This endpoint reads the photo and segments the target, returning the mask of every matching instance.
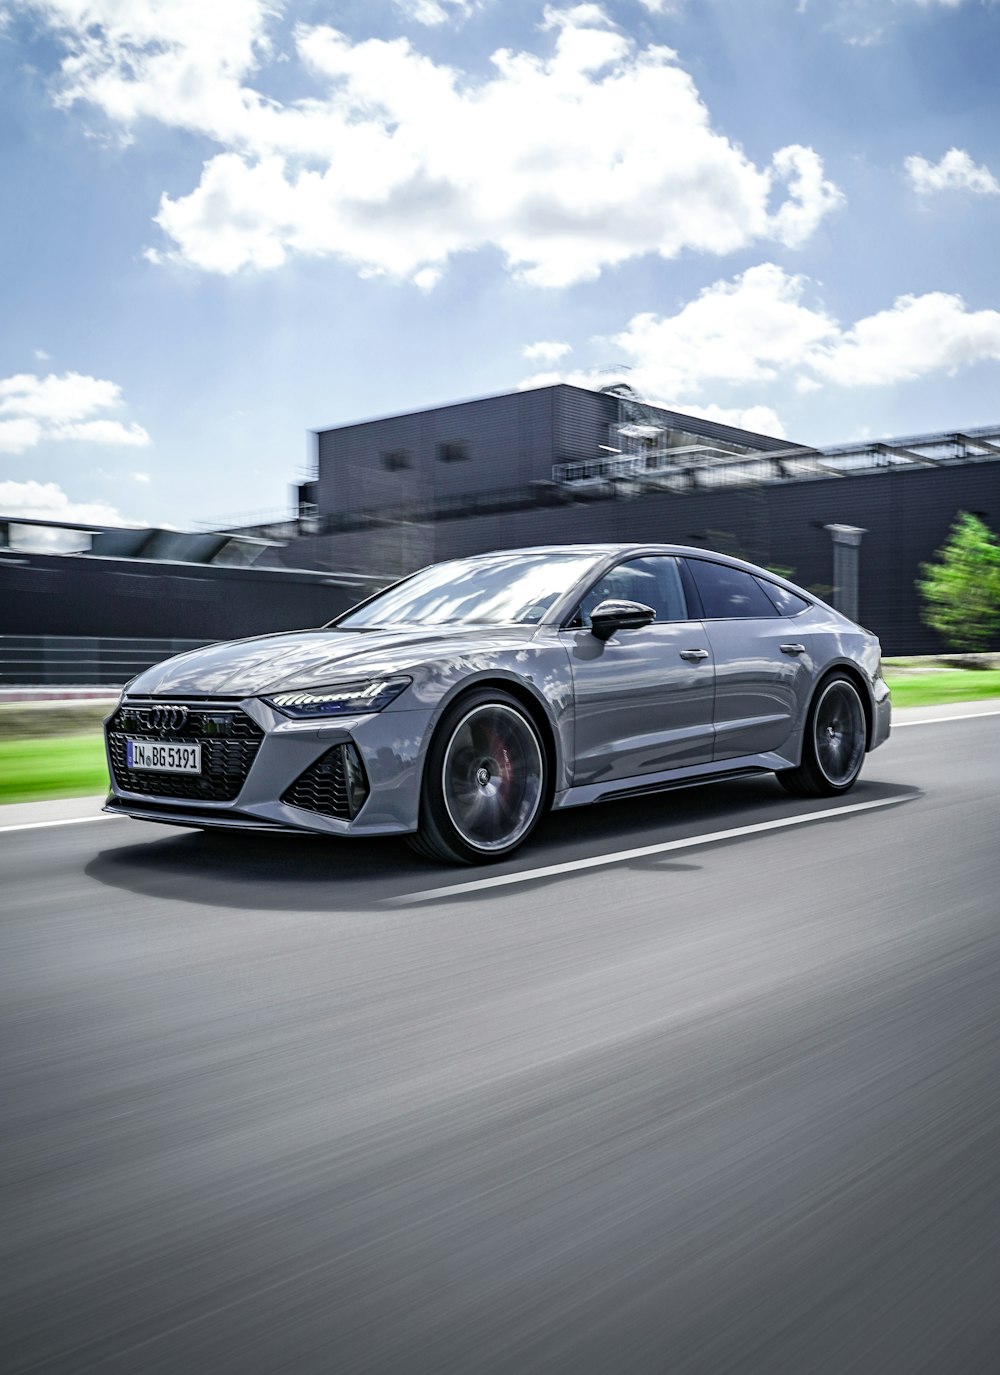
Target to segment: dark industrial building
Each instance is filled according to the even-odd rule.
[[[956,512],[967,509],[1000,528],[1000,426],[819,449],[653,407],[620,384],[602,391],[557,385],[321,430],[315,434],[316,477],[299,489],[300,512],[313,535],[298,538],[272,556],[284,563],[365,571],[389,579],[431,561],[500,547],[572,541],[663,541],[720,548],[773,567],[840,605],[878,633],[888,654],[937,652],[944,646],[922,622],[915,583],[920,567],[944,542]],[[846,585],[853,570],[858,586]]]

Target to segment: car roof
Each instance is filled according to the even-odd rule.
[[[480,553],[450,558],[446,562],[457,561],[461,558],[488,558],[516,554],[556,555],[561,554],[591,554],[595,556],[617,556],[625,554],[657,553],[711,558],[742,566],[757,567],[749,561],[708,548],[648,541],[638,542],[604,543],[573,543],[516,547],[494,549]]]
[[[633,546],[614,543],[566,542],[567,543],[540,545],[501,547],[463,555],[456,555],[453,559],[501,556],[511,554],[605,553],[614,552],[621,548],[629,548]]]
[[[636,556],[661,554],[706,559],[760,575],[802,596],[803,588],[782,575],[745,559],[709,548],[667,543],[645,542],[622,542],[618,543],[573,543],[496,549],[478,554],[452,557],[443,562],[451,562],[467,558],[487,559],[507,555],[528,555],[586,554],[609,559],[615,559],[630,555]],[[804,593],[812,600],[817,600],[812,593]]]

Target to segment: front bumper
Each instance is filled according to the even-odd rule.
[[[241,713],[257,726],[252,761],[233,795],[217,801],[204,796],[168,797],[156,792],[161,785],[151,780],[148,791],[142,788],[143,779],[123,772],[121,741],[126,737],[149,738],[120,727],[122,706],[141,722],[155,699],[127,699],[105,723],[111,790],[104,811],[168,824],[273,831],[306,831],[336,835],[392,835],[415,831],[419,817],[420,764],[431,712],[388,708],[382,712],[329,721],[292,721],[259,699],[191,699],[184,703],[192,713]],[[304,774],[343,744],[355,746],[368,783],[368,797],[352,820],[282,800]],[[306,796],[309,790],[298,789],[297,797]]]

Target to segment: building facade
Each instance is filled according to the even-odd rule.
[[[388,580],[429,562],[495,548],[580,541],[660,541],[719,548],[777,569],[840,605],[880,635],[887,654],[936,653],[945,646],[922,622],[915,579],[946,538],[957,511],[972,511],[1000,530],[1000,427],[818,449],[649,406],[622,385],[602,392],[557,385],[317,431],[315,479],[303,493],[317,533],[296,540],[276,555],[284,563],[362,571]],[[852,562],[857,576],[856,601],[837,581]],[[852,552],[845,550],[830,527],[853,527]]]

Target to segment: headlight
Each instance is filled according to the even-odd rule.
[[[119,708],[122,704],[132,683],[136,681],[138,674],[136,674],[121,688],[117,704]]]
[[[363,714],[379,712],[403,692],[412,680],[408,676],[350,682],[273,694],[263,699],[286,715],[297,718],[320,717]]]

